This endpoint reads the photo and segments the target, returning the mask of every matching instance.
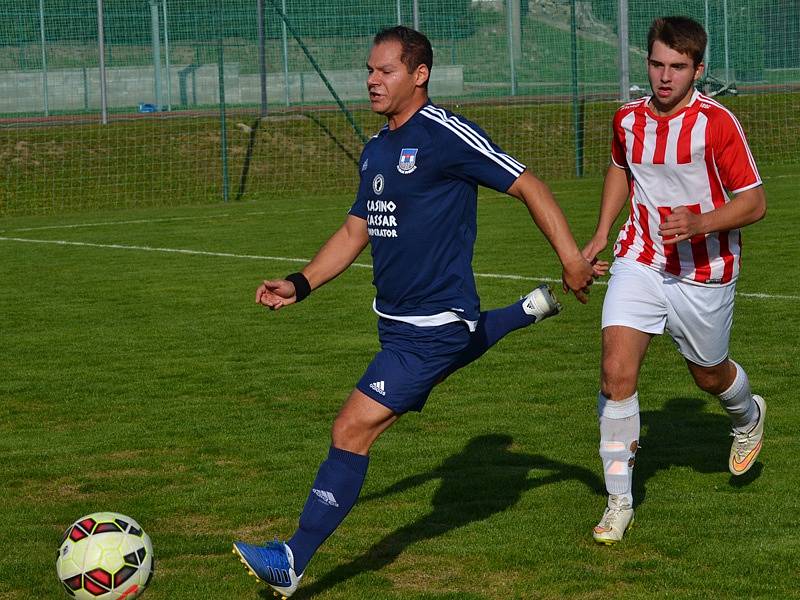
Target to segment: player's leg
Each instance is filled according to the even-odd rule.
[[[332,442],[327,458],[320,466],[300,517],[298,529],[286,543],[276,541],[259,547],[241,542],[234,543],[234,551],[252,574],[273,587],[277,594],[288,597],[294,593],[310,560],[316,551],[343,521],[356,502],[365,478],[369,461],[368,452],[375,440],[400,417],[394,411],[370,398],[355,388],[335,419],[332,431]]]
[[[766,410],[766,403],[762,397],[752,394],[749,379],[743,368],[733,360],[727,359],[721,364],[710,367],[699,365],[687,360],[687,365],[698,387],[709,393],[716,395],[731,421],[733,441],[729,457],[729,470],[734,475],[742,475],[750,469],[761,451]]]
[[[461,322],[435,327],[418,327],[402,322],[380,319],[378,327],[382,350],[373,359],[335,420],[332,432],[332,443],[327,460],[322,463],[300,518],[297,532],[285,543],[276,541],[265,546],[252,546],[238,541],[233,548],[251,572],[286,598],[294,592],[307,565],[316,550],[341,523],[355,503],[366,475],[368,460],[367,454],[374,441],[406,411],[421,411],[429,394],[441,374],[455,359],[469,342],[469,332]]]
[[[636,262],[622,259],[615,261],[603,305],[602,324],[601,388],[598,397],[598,411],[600,434],[599,452],[602,462],[608,497],[604,515],[593,531],[593,537],[598,543],[611,544],[620,541],[633,519],[632,481],[634,460],[638,447],[640,423],[637,387],[640,368],[652,336],[662,332],[666,321],[666,303],[662,289],[662,278],[658,273]]]
[[[321,464],[299,520],[299,527],[287,543],[293,552],[298,572],[303,572],[314,553],[342,522],[355,504],[366,476],[369,459],[368,452],[375,440],[400,417],[395,412],[365,395],[359,389],[354,389],[335,420],[332,429],[332,443],[326,460]]]
[[[598,414],[600,433],[599,453],[602,461],[605,482],[608,495],[607,505],[602,518],[593,531],[593,537],[598,543],[611,544],[620,541],[633,519],[632,475],[640,431],[640,420],[637,387],[639,371],[653,334],[622,326],[608,326],[602,331],[601,390],[598,395]]]
[[[733,441],[729,459],[729,468],[732,474],[741,475],[750,469],[761,449],[766,408],[763,398],[752,394],[747,374],[739,364],[728,358],[729,342],[733,318],[735,287],[731,286],[712,288],[684,284],[669,286],[668,295],[670,304],[667,328],[685,359],[690,372],[699,388],[718,397],[719,401],[731,420]]]
[[[523,328],[558,314],[562,307],[555,297],[549,285],[541,285],[515,303],[505,307],[481,312],[476,329],[472,334],[468,345],[459,356],[457,361],[449,367],[442,379],[479,358],[501,339],[513,331]]]

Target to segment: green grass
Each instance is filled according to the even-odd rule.
[[[77,517],[96,510],[116,510],[138,518],[153,539],[157,572],[145,599],[268,598],[229,553],[234,538],[256,541],[291,534],[318,464],[326,455],[332,418],[377,348],[369,269],[353,268],[300,305],[272,314],[253,304],[254,290],[262,278],[297,270],[298,263],[279,258],[308,258],[342,220],[351,198],[334,194],[274,197],[255,202],[0,219],[0,237],[91,245],[0,241],[0,365],[0,475],[2,479],[0,599],[61,598],[53,558],[61,531]],[[315,558],[297,598],[345,599],[622,598],[797,597],[799,446],[797,439],[797,289],[787,270],[798,261],[796,174],[769,170],[766,183],[770,206],[766,220],[748,228],[731,350],[770,405],[765,449],[753,472],[738,482],[727,474],[728,425],[716,401],[696,389],[668,339],[655,340],[641,375],[642,445],[636,470],[637,523],[622,545],[612,549],[594,545],[589,534],[604,506],[595,417],[602,287],[597,285],[586,308],[569,298],[560,318],[511,335],[490,353],[437,388],[422,415],[404,416],[374,447],[363,499]],[[477,277],[484,307],[503,306],[531,288],[540,277],[558,277],[558,263],[521,206],[506,197],[487,192],[480,201],[475,272],[531,277],[531,281]],[[595,179],[553,185],[580,239],[587,239],[594,224],[600,183]],[[235,255],[165,253],[167,248]]]

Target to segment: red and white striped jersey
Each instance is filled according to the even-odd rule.
[[[674,245],[664,245],[658,233],[658,225],[678,206],[684,206],[697,213],[709,212],[730,201],[729,195],[759,186],[762,182],[742,129],[734,115],[720,103],[695,91],[689,104],[674,115],[663,117],[656,116],[648,107],[649,96],[627,104],[616,111],[613,124],[612,159],[614,164],[630,172],[629,216],[618,237],[614,249],[615,256],[634,259],[652,268],[694,283],[706,285],[724,285],[732,283],[738,275],[740,263],[741,235],[739,229],[700,235]]]

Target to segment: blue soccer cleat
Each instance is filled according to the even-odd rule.
[[[303,575],[296,575],[294,567],[294,560],[291,550],[287,544],[279,541],[274,541],[262,546],[251,545],[243,542],[234,542],[233,547],[233,553],[237,555],[250,574],[272,587],[276,596],[280,596],[285,600],[295,592]]]

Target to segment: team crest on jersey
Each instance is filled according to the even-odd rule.
[[[409,174],[416,170],[416,156],[419,148],[403,148],[401,151],[397,169],[402,174]]]
[[[376,195],[381,195],[384,189],[384,179],[383,175],[379,173],[375,176],[373,180],[372,185],[373,190]]]

